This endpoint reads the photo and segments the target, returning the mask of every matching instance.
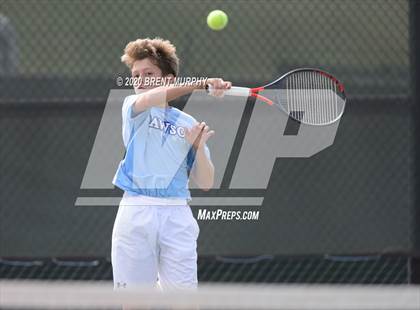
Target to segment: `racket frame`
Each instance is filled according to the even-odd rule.
[[[299,68],[288,72],[283,75],[275,80],[263,86],[252,88],[232,86],[229,90],[224,90],[224,95],[235,96],[247,97],[251,96],[269,105],[274,105],[274,102],[268,98],[258,93],[265,90],[274,89],[274,85],[278,84],[289,76],[298,72],[315,72],[324,76],[328,78],[337,85],[338,95],[343,99],[345,105],[346,98],[344,86],[340,81],[331,74],[323,70],[315,68]],[[327,123],[317,124],[310,124],[313,125],[327,125],[335,122],[341,117],[344,112],[344,106],[340,113],[334,120]],[[212,91],[213,88],[210,84],[207,89],[208,91]],[[281,107],[282,111],[287,112]],[[290,116],[294,118],[291,114]]]

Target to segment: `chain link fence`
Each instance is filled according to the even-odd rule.
[[[257,257],[243,258],[219,257],[200,257],[198,261],[199,282],[214,282],[235,283],[242,282],[277,283],[348,284],[411,284],[410,259],[396,256],[334,257],[300,256],[292,257],[278,257],[266,255]],[[73,258],[55,259],[4,259],[0,261],[0,273],[3,279],[50,280],[66,279],[71,280],[91,280],[108,281],[112,280],[112,269],[110,260],[102,259],[86,258],[78,260]]]
[[[136,38],[160,36],[175,44],[180,58],[182,76],[222,77],[238,85],[259,86],[296,67],[318,67],[334,73],[346,86],[349,101],[334,144],[331,148],[309,159],[277,159],[269,184],[265,191],[260,221],[253,223],[212,222],[200,221],[199,253],[201,258],[200,272],[204,280],[223,281],[225,270],[233,270],[230,279],[255,280],[268,276],[312,282],[373,282],[376,276],[389,283],[402,283],[409,278],[406,258],[377,260],[375,267],[359,264],[349,271],[337,262],[325,262],[316,258],[304,262],[291,258],[263,267],[256,265],[248,278],[242,274],[250,265],[212,264],[208,259],[220,255],[281,255],[339,254],[352,255],[395,252],[411,253],[415,250],[414,192],[414,135],[410,109],[412,90],[411,82],[413,54],[410,37],[414,30],[410,22],[410,1],[373,0],[335,1],[331,0],[275,1],[108,1],[0,0],[0,189],[0,257],[109,257],[112,226],[116,212],[116,207],[75,207],[75,200],[80,194],[80,186],[110,90],[116,88],[116,77],[128,75],[128,71],[119,60],[126,43]],[[229,24],[222,32],[211,31],[206,24],[206,16],[212,9],[223,9],[229,16]],[[8,277],[23,275],[2,261],[0,276]],[[119,191],[101,191],[101,196],[120,197]],[[71,274],[56,272],[59,278],[72,278]],[[362,279],[369,270],[374,270],[370,280]],[[286,272],[291,269],[301,272],[296,277]],[[382,271],[391,269],[398,272],[379,275]],[[175,104],[182,109],[186,99]],[[87,271],[86,277],[96,277]]]
[[[127,70],[119,59],[127,42],[140,37],[162,37],[174,42],[181,60],[181,76],[219,76],[237,83],[245,82],[258,83],[272,80],[280,74],[296,67],[319,67],[332,72],[344,82],[350,96],[403,96],[409,94],[410,61],[409,30],[409,2],[401,0],[365,1],[326,1],[322,0],[286,1],[153,1],[56,1],[52,0],[30,1],[19,0],[13,1],[1,0],[3,38],[15,34],[16,47],[11,54],[19,54],[19,66],[14,70],[19,77],[27,78],[19,91],[15,87],[2,89],[2,98],[6,94],[20,98],[69,98],[106,97],[110,86],[115,85],[115,77],[127,74]],[[211,31],[206,25],[206,15],[214,8],[224,9],[230,17],[229,26],[221,32]]]

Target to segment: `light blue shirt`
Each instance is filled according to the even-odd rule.
[[[132,107],[138,95],[132,95],[125,98],[122,109],[122,132],[124,145],[126,149],[126,153],[118,168],[113,180],[113,184],[131,195],[144,195],[153,197],[178,198],[192,199],[188,187],[188,175],[194,164],[195,153],[191,145],[185,138],[185,128],[190,128],[198,122],[193,117],[174,107],[161,108],[155,107],[150,108],[133,117]],[[206,156],[210,159],[210,153],[206,144],[205,149]]]

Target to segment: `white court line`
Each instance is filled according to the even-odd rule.
[[[113,291],[111,283],[101,283],[40,281],[14,281],[0,281],[0,306],[8,308],[26,308],[59,309],[64,307],[81,308],[117,307],[123,305],[139,308],[148,307],[159,307],[185,309],[197,306],[203,309],[246,309],[331,310],[379,310],[420,310],[420,286],[382,285],[334,285],[306,285],[226,284],[200,285],[198,290],[172,290],[164,292],[149,288],[136,288]]]

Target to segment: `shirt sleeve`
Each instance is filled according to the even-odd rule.
[[[149,114],[150,109],[143,111],[138,114],[134,114],[133,107],[135,102],[139,95],[132,95],[125,98],[122,108],[122,128],[124,144],[126,147],[133,131],[143,124]]]

